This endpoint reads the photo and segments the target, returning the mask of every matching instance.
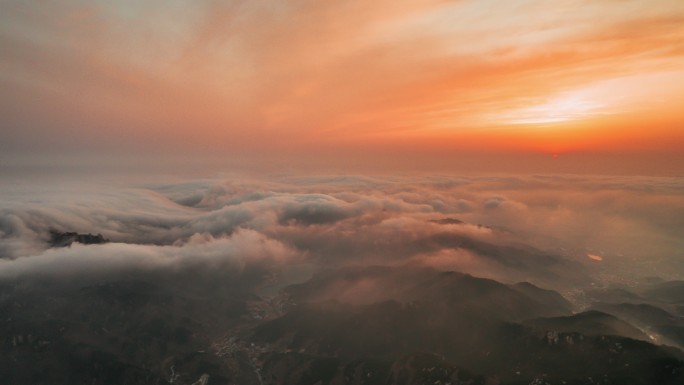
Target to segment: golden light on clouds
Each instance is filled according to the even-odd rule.
[[[591,100],[576,93],[572,94],[561,95],[552,99],[545,103],[522,109],[511,111],[508,115],[504,114],[504,123],[519,124],[542,124],[580,120],[592,117],[601,113],[603,105],[597,101]]]
[[[257,1],[98,2],[83,4],[67,1],[48,3],[12,2],[0,4],[1,92],[2,133],[7,151],[86,148],[115,151],[123,147],[220,154],[242,152],[248,157],[277,151],[298,156],[314,149],[335,149],[354,157],[360,148],[401,152],[412,146],[426,150],[449,145],[455,150],[539,152],[560,151],[674,151],[684,143],[684,112],[678,104],[684,96],[684,3],[677,1],[546,1],[522,0],[506,2],[483,0],[451,2],[425,0],[322,2],[261,0]]]

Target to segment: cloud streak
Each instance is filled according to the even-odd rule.
[[[173,4],[120,2],[115,5],[81,5],[63,1],[37,5],[30,2],[3,4],[0,45],[3,49],[2,131],[9,149],[110,149],[105,143],[138,152],[159,141],[167,151],[181,148],[193,154],[209,152],[252,158],[276,152],[293,156],[303,150],[336,148],[347,155],[362,145],[375,149],[405,149],[407,143],[434,150],[449,142],[450,149],[527,151],[614,150],[671,150],[683,142],[676,128],[682,117],[673,103],[681,98],[682,36],[680,28],[684,10],[677,2],[650,3],[641,1],[559,4],[527,1],[503,5],[488,1],[311,2],[293,1],[283,4],[265,0],[223,3],[206,1]],[[558,125],[551,136],[533,126],[515,124],[528,118],[525,114],[571,95],[582,106],[600,106],[587,123]],[[578,116],[576,111],[543,111],[551,117]],[[648,121],[653,133],[638,128]]]

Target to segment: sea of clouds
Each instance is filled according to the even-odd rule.
[[[684,178],[549,176],[486,177],[416,176],[392,177],[344,176],[299,177],[282,175],[268,178],[222,177],[166,183],[34,182],[0,187],[0,278],[35,277],[90,277],[94,279],[131,272],[240,271],[253,265],[275,270],[302,263],[315,269],[351,265],[427,266],[443,270],[456,270],[509,282],[529,281],[546,286],[589,284],[613,276],[621,278],[656,276],[668,279],[684,279]],[[50,231],[102,234],[110,243],[53,248],[49,245]]]

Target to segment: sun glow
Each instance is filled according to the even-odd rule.
[[[540,104],[525,108],[514,110],[504,115],[504,121],[510,124],[541,124],[566,122],[586,119],[596,115],[602,114],[602,110],[605,106],[601,103],[595,101],[579,94],[564,94]]]

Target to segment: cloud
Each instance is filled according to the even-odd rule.
[[[255,231],[243,229],[229,237],[215,238],[209,235],[196,234],[183,243],[162,246],[141,244],[111,243],[99,245],[82,245],[76,243],[69,247],[47,249],[35,255],[0,260],[0,279],[57,277],[71,279],[77,279],[81,282],[95,281],[138,272],[162,272],[184,274],[189,271],[200,270],[207,274],[214,274],[222,272],[241,271],[248,265],[268,264],[272,266],[278,266],[297,259],[299,253],[276,240],[270,239]]]
[[[339,266],[363,264],[391,265],[414,264],[458,270],[506,281],[528,280],[552,285],[575,282],[618,264],[634,266],[634,275],[644,263],[658,270],[680,255],[684,226],[680,217],[684,206],[684,184],[676,178],[507,177],[429,178],[417,177],[381,178],[340,177],[298,178],[284,176],[263,181],[256,179],[215,179],[131,188],[114,185],[63,184],[62,191],[29,187],[6,195],[0,210],[0,251],[4,260],[0,266],[3,276],[70,271],[143,269],[165,271],[176,269],[224,266],[236,269],[251,263],[278,268],[282,261],[297,261],[315,266]],[[106,245],[48,249],[49,229],[102,234],[113,242]],[[603,255],[601,266],[587,264],[586,254]],[[664,268],[654,274],[677,274]]]
[[[484,203],[484,207],[488,209],[495,209],[500,207],[505,200],[505,198],[501,197],[494,197],[487,199]]]

